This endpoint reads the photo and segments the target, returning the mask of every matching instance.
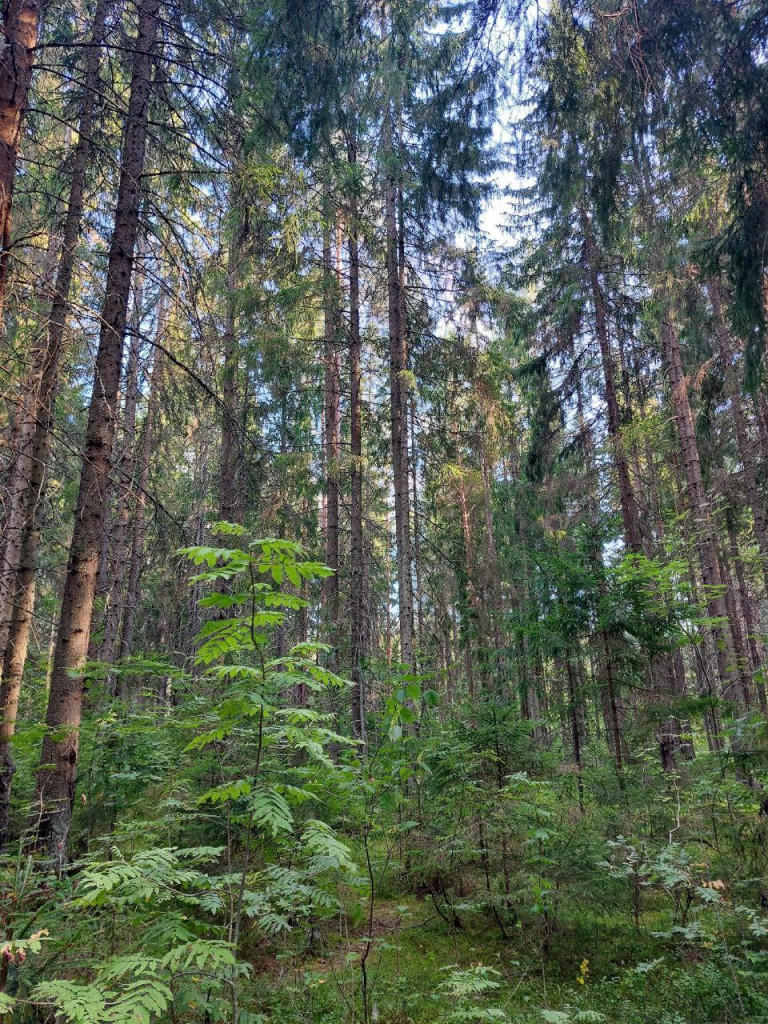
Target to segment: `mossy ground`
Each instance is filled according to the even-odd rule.
[[[456,1020],[491,1020],[487,1010],[502,1010],[506,1020],[520,1024],[537,1022],[606,1021],[610,1024],[709,1024],[743,1021],[768,1021],[768,988],[761,974],[739,970],[722,949],[654,936],[670,926],[670,914],[662,909],[646,913],[637,928],[628,915],[609,915],[594,907],[593,912],[561,917],[548,928],[542,921],[519,921],[508,926],[505,940],[496,922],[483,915],[467,916],[460,929],[452,929],[436,914],[431,900],[404,896],[374,906],[371,950],[366,963],[369,991],[369,1019],[384,1024],[420,1024]],[[257,965],[250,992],[253,1011],[272,1023],[361,1021],[361,959],[366,947],[367,923],[351,931],[347,926],[325,927],[315,949],[300,951],[286,947],[271,953]],[[451,970],[469,971],[482,965],[492,969],[497,987],[476,1000],[458,1001],[445,984]]]

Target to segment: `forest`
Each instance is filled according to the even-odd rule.
[[[768,0],[4,0],[0,64],[0,1024],[759,1024],[768,1021],[768,384]]]

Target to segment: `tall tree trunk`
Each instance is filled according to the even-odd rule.
[[[600,351],[608,418],[608,429],[619,486],[619,493],[626,549],[632,553],[642,553],[642,538],[636,499],[630,476],[628,463],[621,435],[621,419],[617,396],[614,361],[608,328],[608,320],[605,296],[599,277],[596,247],[591,225],[586,211],[582,210],[581,215],[584,238],[584,253],[592,295],[596,334]]]
[[[44,349],[33,353],[32,366],[21,388],[21,395],[18,402],[8,444],[11,455],[4,485],[6,511],[0,533],[0,666],[7,645],[17,588],[26,495],[31,467],[31,459],[39,392],[45,355]]]
[[[104,619],[104,633],[98,653],[98,659],[111,665],[114,661],[117,651],[123,608],[123,594],[126,575],[131,530],[130,526],[136,457],[136,414],[138,402],[141,340],[140,332],[142,289],[137,283],[134,293],[134,314],[125,377],[125,393],[123,405],[121,450],[117,458],[116,474],[117,507],[111,530],[112,540],[110,557],[111,567],[107,607]]]
[[[595,320],[595,329],[601,356],[608,418],[608,429],[619,487],[619,494],[626,551],[635,554],[643,553],[643,543],[638,506],[621,433],[621,419],[617,396],[614,362],[609,332],[606,298],[600,279],[597,249],[591,223],[586,211],[582,209],[581,216],[584,238],[584,255],[590,282]],[[680,727],[676,719],[669,717],[659,731],[659,746],[662,765],[668,769],[674,767],[674,751],[680,744]],[[654,658],[649,666],[650,681],[655,695],[658,699],[664,699],[670,691],[671,666],[668,659]],[[615,754],[620,779],[621,750],[616,749]],[[615,698],[609,702],[612,718],[616,705]],[[609,645],[606,640],[606,654],[610,674]],[[625,398],[628,390],[628,379],[624,372]],[[611,736],[616,732],[611,722]]]
[[[501,694],[507,671],[507,667],[504,655],[504,641],[501,629],[503,610],[499,557],[496,543],[492,495],[491,472],[486,443],[482,438],[479,451],[481,466],[483,501],[487,549],[487,557],[486,561],[491,601],[491,630],[496,664],[497,690]]]
[[[239,267],[237,250],[241,241],[241,221],[236,209],[236,200],[234,185],[230,189],[230,215],[236,219],[229,248],[226,284],[226,304],[223,340],[223,358],[222,381],[223,398],[219,490],[219,514],[222,521],[242,524],[244,517],[241,491],[240,468],[240,446],[238,408],[238,386],[240,355],[240,346],[236,331],[236,291]]]
[[[163,371],[163,353],[156,348],[150,379],[147,407],[137,459],[137,480],[135,505],[133,513],[131,548],[125,595],[120,645],[120,658],[125,659],[132,654],[136,612],[138,604],[138,587],[142,566],[144,550],[145,523],[150,460],[156,423],[159,394]],[[165,326],[164,312],[160,310],[156,335],[162,337]]]
[[[724,742],[718,715],[719,682],[714,640],[711,629],[702,629],[700,644],[691,644],[692,666],[696,681],[696,693],[705,700],[705,728],[708,746],[711,753],[716,753],[723,748]],[[678,494],[675,510],[681,526],[693,602],[696,607],[701,607],[703,603],[699,579],[698,557],[694,547],[691,521],[684,516],[687,505],[683,475],[678,452],[673,452],[672,458],[674,463]]]
[[[407,416],[408,392],[405,376],[407,364],[406,326],[404,318],[404,290],[401,283],[396,182],[389,176],[385,184],[386,268],[388,306],[390,407],[395,521],[395,530],[401,660],[411,671],[416,671],[413,637],[413,598],[410,517],[408,434]],[[392,156],[392,115],[389,109],[385,116],[385,154]]]
[[[339,523],[340,501],[339,470],[340,444],[340,365],[338,343],[339,324],[340,272],[339,260],[333,258],[331,211],[330,203],[326,200],[326,217],[323,230],[324,290],[324,412],[326,496],[326,564],[335,572],[325,580],[324,602],[329,641],[334,647],[331,666],[334,670],[338,667],[339,587]]]
[[[415,641],[417,650],[421,651],[426,640],[423,589],[422,578],[421,539],[419,513],[418,465],[416,451],[416,415],[415,400],[410,400],[408,404],[410,412],[411,460],[411,470],[413,521],[413,548],[415,583],[415,602],[416,630]]]
[[[11,210],[17,159],[33,70],[33,57],[38,35],[41,5],[40,0],[5,0],[3,7],[3,43],[0,55],[0,244],[0,317],[3,312],[10,268],[11,234]]]
[[[656,462],[650,437],[646,436],[644,448],[648,489],[649,529],[644,536],[644,551],[647,557],[664,556],[666,549],[666,534],[659,491],[656,482],[657,475]],[[661,726],[658,734],[662,763],[672,768],[675,756],[679,751],[684,760],[692,760],[695,755],[691,734],[690,722],[670,716]],[[666,652],[656,660],[658,678],[662,683],[661,690],[679,699],[685,697],[688,689],[684,661],[680,648],[676,647],[670,652]],[[635,369],[636,390],[641,421],[646,417],[645,394],[642,377]],[[656,594],[656,598],[666,606],[668,600],[664,595]]]
[[[595,661],[603,687],[601,703],[609,749],[614,759],[619,787],[624,788],[622,744],[623,740],[622,731],[623,719],[614,667],[615,661],[614,644],[607,630],[603,628],[600,633],[602,644],[602,658],[597,654]],[[584,439],[587,478],[599,479],[591,429],[584,415],[584,401],[583,390],[580,382],[577,392],[577,416]],[[590,544],[590,558],[600,594],[604,596],[606,590],[603,552],[600,544]],[[612,357],[608,348],[608,365],[605,373],[607,394],[611,393],[614,399],[608,403],[609,411],[613,404],[614,414],[618,416],[613,378]],[[603,333],[607,345],[607,325],[602,305],[602,294],[595,275],[595,308],[603,311],[597,318],[602,324],[597,333]],[[592,521],[599,522],[598,498],[594,487],[589,486],[587,499]],[[630,546],[630,538],[635,534],[626,527],[633,522],[637,525],[634,496],[630,508],[634,508],[634,518],[625,517],[625,542],[628,550],[637,553]],[[628,495],[634,494],[627,474]],[[634,540],[641,542],[638,528]],[[614,455],[619,455],[622,449],[614,448]],[[627,510],[622,497],[622,511]]]
[[[577,787],[579,807],[582,813],[584,812],[584,795],[582,773],[581,733],[581,724],[579,720],[579,700],[575,673],[570,649],[565,650],[565,663],[568,699],[568,710],[570,725],[573,756],[577,774]]]
[[[352,725],[354,736],[364,744],[366,740],[366,688],[364,672],[365,644],[365,621],[363,517],[362,384],[360,316],[360,282],[358,197],[353,193],[349,201],[348,246],[349,269],[349,342],[350,404],[350,597],[350,675],[353,683],[352,700]],[[358,162],[355,143],[350,141],[348,159],[352,167]]]
[[[479,600],[477,594],[472,554],[473,548],[469,511],[464,482],[464,471],[462,467],[458,467],[458,489],[461,517],[465,564],[467,600],[469,605],[467,619],[463,629],[464,634],[465,662],[469,695],[473,698],[475,690],[474,667],[474,655],[472,641],[472,631],[471,617],[479,624],[480,615]]]
[[[726,324],[722,306],[722,297],[719,284],[711,278],[707,283],[707,292],[713,309],[717,342],[724,364],[727,392],[730,400],[739,454],[743,471],[744,487],[752,514],[754,534],[761,557],[761,568],[767,596],[768,592],[768,516],[765,503],[759,491],[757,469],[742,402],[741,390],[733,364],[735,345]]]
[[[722,545],[718,549],[720,571],[725,590],[724,594],[729,618],[736,659],[736,668],[740,687],[741,701],[748,710],[752,704],[750,663],[747,646],[736,601],[736,593],[730,567],[727,549]]]
[[[3,460],[3,512],[0,521],[0,671],[7,642],[17,581],[25,503],[38,408],[39,395],[47,354],[48,331],[44,327],[35,335],[29,356],[24,360],[27,370],[12,417],[6,447],[8,458]],[[52,300],[60,248],[58,233],[59,203],[51,214],[55,224],[48,232],[48,243],[42,270],[37,287],[37,297],[41,305]]]
[[[64,862],[74,800],[83,691],[82,666],[87,653],[110,466],[110,455],[114,441],[123,344],[139,220],[150,98],[152,89],[153,49],[157,31],[159,0],[142,0],[135,44],[129,101],[123,140],[118,195],[107,271],[99,344],[96,357],[80,482],[54,658],[40,768],[38,772],[31,828],[36,846],[45,847],[58,862]]]
[[[750,396],[757,428],[758,442],[760,454],[760,460],[763,465],[768,465],[768,398],[762,388]]]
[[[678,438],[688,506],[692,521],[691,525],[699,561],[702,581],[705,588],[708,613],[715,621],[712,632],[716,654],[718,674],[723,695],[729,697],[739,696],[739,682],[734,671],[735,660],[727,610],[718,563],[716,542],[710,509],[703,483],[699,453],[693,423],[677,331],[668,308],[664,312],[661,325],[662,353],[665,370],[671,393],[673,412]]]
[[[732,562],[738,583],[739,596],[746,634],[746,639],[750,656],[750,664],[761,711],[764,715],[768,710],[765,688],[760,676],[764,660],[764,655],[759,644],[757,632],[757,627],[753,614],[753,608],[737,538],[731,516],[726,513],[729,544],[730,561]]]
[[[0,690],[0,848],[7,842],[11,781],[15,769],[10,744],[14,733],[20,690],[33,618],[38,545],[40,536],[39,510],[44,492],[52,435],[54,408],[75,259],[75,249],[80,235],[88,164],[98,88],[99,69],[107,15],[113,0],[99,0],[95,9],[90,44],[86,60],[84,90],[81,104],[77,144],[73,154],[69,199],[52,301],[48,318],[39,385],[35,406],[34,427],[27,468],[20,467],[25,486],[15,593],[8,628],[7,643],[0,647],[2,678]]]
[[[547,682],[543,664],[539,640],[536,636],[529,636],[527,630],[523,635],[526,651],[526,663],[527,673],[520,686],[526,689],[527,702],[532,715],[538,720],[534,730],[534,737],[539,744],[547,745],[551,739],[547,720],[540,721],[549,714],[549,700],[547,690]],[[526,546],[522,517],[518,520],[517,535],[520,542],[522,587],[521,600],[523,607],[531,608],[533,599],[531,568]],[[533,688],[530,683],[531,676],[533,680]]]

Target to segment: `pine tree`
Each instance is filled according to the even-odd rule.
[[[159,0],[141,0],[129,99],[123,138],[120,180],[105,288],[99,345],[94,368],[94,379],[75,520],[53,661],[46,724],[50,730],[44,739],[31,827],[35,843],[47,848],[57,862],[65,860],[77,772],[78,736],[82,710],[83,688],[82,666],[86,658],[105,510],[106,490],[115,430],[123,344],[141,204],[141,178],[144,167],[159,7]]]

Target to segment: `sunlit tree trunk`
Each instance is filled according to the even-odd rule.
[[[40,0],[5,0],[3,7],[3,36],[0,57],[0,244],[0,317],[4,309],[10,266],[11,238],[11,214],[15,175],[23,124],[27,108],[29,91],[32,78],[34,49],[37,43],[41,9]]]
[[[0,847],[7,842],[11,782],[15,767],[11,753],[10,742],[14,733],[20,691],[33,619],[38,550],[40,535],[39,511],[44,492],[52,435],[54,409],[75,260],[75,249],[80,236],[88,165],[98,90],[99,69],[107,16],[112,0],[99,0],[94,13],[90,46],[86,60],[84,88],[79,119],[78,141],[73,154],[69,198],[51,306],[47,321],[39,385],[35,403],[34,426],[27,467],[17,467],[24,482],[22,519],[20,525],[18,558],[13,602],[4,644],[0,648],[2,675],[0,692]]]
[[[61,863],[66,857],[76,780],[83,687],[82,667],[87,653],[110,466],[110,456],[114,441],[123,344],[138,228],[150,98],[152,89],[153,50],[157,31],[159,0],[142,0],[134,49],[132,74],[120,165],[120,180],[107,270],[101,324],[73,532],[54,656],[43,746],[30,827],[36,846],[46,847],[54,859]]]

